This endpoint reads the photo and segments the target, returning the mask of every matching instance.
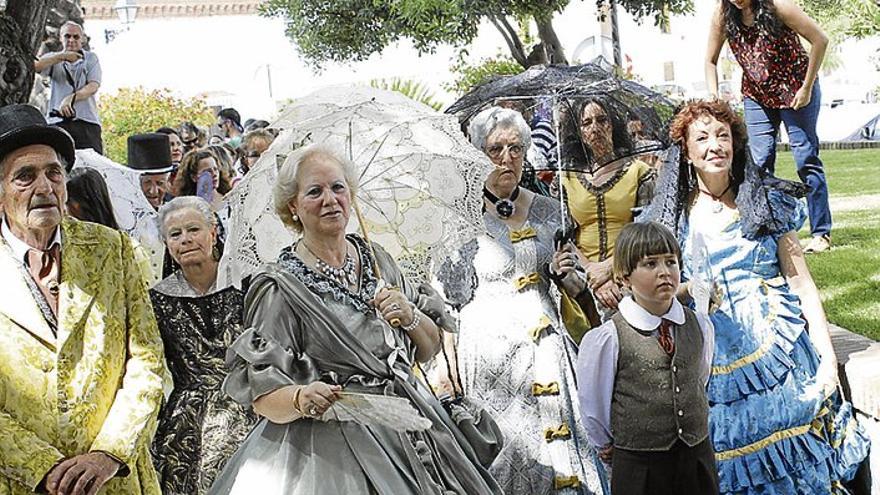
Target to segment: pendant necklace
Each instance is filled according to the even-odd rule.
[[[316,269],[325,276],[345,287],[353,286],[357,283],[356,266],[353,258],[348,252],[346,248],[346,254],[343,263],[340,267],[334,267],[327,263],[319,257],[303,242],[304,247],[316,260]]]
[[[719,213],[723,211],[724,205],[722,201],[722,198],[727,192],[731,188],[731,184],[729,183],[725,190],[718,195],[716,195],[707,190],[700,187],[699,190],[703,193],[711,197],[711,198],[715,203],[712,209],[713,213]]]
[[[483,191],[483,196],[493,204],[499,217],[503,219],[509,219],[515,212],[515,202],[518,197],[520,190],[518,185],[509,197],[510,198],[500,199],[496,196],[484,186]]]

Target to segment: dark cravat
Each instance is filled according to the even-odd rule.
[[[37,284],[44,296],[53,313],[57,316],[58,303],[60,256],[59,246],[56,242],[48,250],[44,251],[36,249],[29,249],[27,254],[28,266],[29,271],[33,279]]]
[[[671,357],[674,353],[674,343],[671,332],[673,324],[670,320],[663,318],[659,328],[659,337],[658,337],[661,348]]]

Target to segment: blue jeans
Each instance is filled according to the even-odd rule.
[[[822,162],[819,157],[819,142],[816,132],[816,124],[821,103],[821,92],[818,81],[814,86],[810,103],[799,110],[766,108],[751,98],[744,98],[745,121],[749,138],[751,154],[757,166],[774,174],[776,154],[776,140],[780,123],[785,124],[800,180],[810,188],[807,199],[811,232],[814,236],[830,234],[832,224],[827,183]]]

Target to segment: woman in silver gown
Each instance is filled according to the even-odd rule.
[[[530,144],[530,131],[520,113],[492,106],[474,117],[468,129],[472,143],[487,154],[496,168],[487,179],[484,190],[486,200],[484,218],[487,234],[466,246],[457,261],[446,264],[437,274],[449,301],[460,310],[460,331],[456,345],[457,361],[465,399],[488,412],[497,422],[504,436],[504,446],[489,470],[507,494],[607,493],[607,478],[580,424],[573,366],[578,352],[565,327],[559,324],[557,287],[567,295],[565,304],[573,304],[587,295],[583,270],[579,269],[574,245],[567,243],[557,251],[554,244],[556,231],[562,224],[559,202],[518,187],[523,164],[523,154]]]
[[[431,494],[493,494],[501,492],[487,471],[478,464],[474,452],[430,391],[412,372],[414,361],[428,361],[439,349],[439,330],[428,313],[440,317],[431,308],[442,307],[430,290],[409,285],[390,255],[374,244],[375,255],[363,238],[345,233],[357,184],[357,172],[352,164],[331,150],[311,144],[292,153],[280,170],[274,192],[275,209],[287,226],[302,234],[301,240],[281,253],[276,263],[270,264],[253,278],[245,303],[245,332],[231,347],[227,359],[231,371],[223,387],[237,402],[250,406],[263,417],[212,487],[211,494],[248,493],[297,495],[326,494],[380,494],[384,495]],[[432,424],[427,430],[399,432],[382,424],[318,419],[347,392],[402,397]],[[382,282],[373,274],[373,262],[379,265]]]

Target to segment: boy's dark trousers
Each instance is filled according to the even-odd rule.
[[[670,450],[655,452],[626,450],[614,447],[612,458],[612,468],[611,491],[613,495],[717,495],[719,492],[717,471],[711,442],[708,438],[695,446],[689,447],[679,439]]]

